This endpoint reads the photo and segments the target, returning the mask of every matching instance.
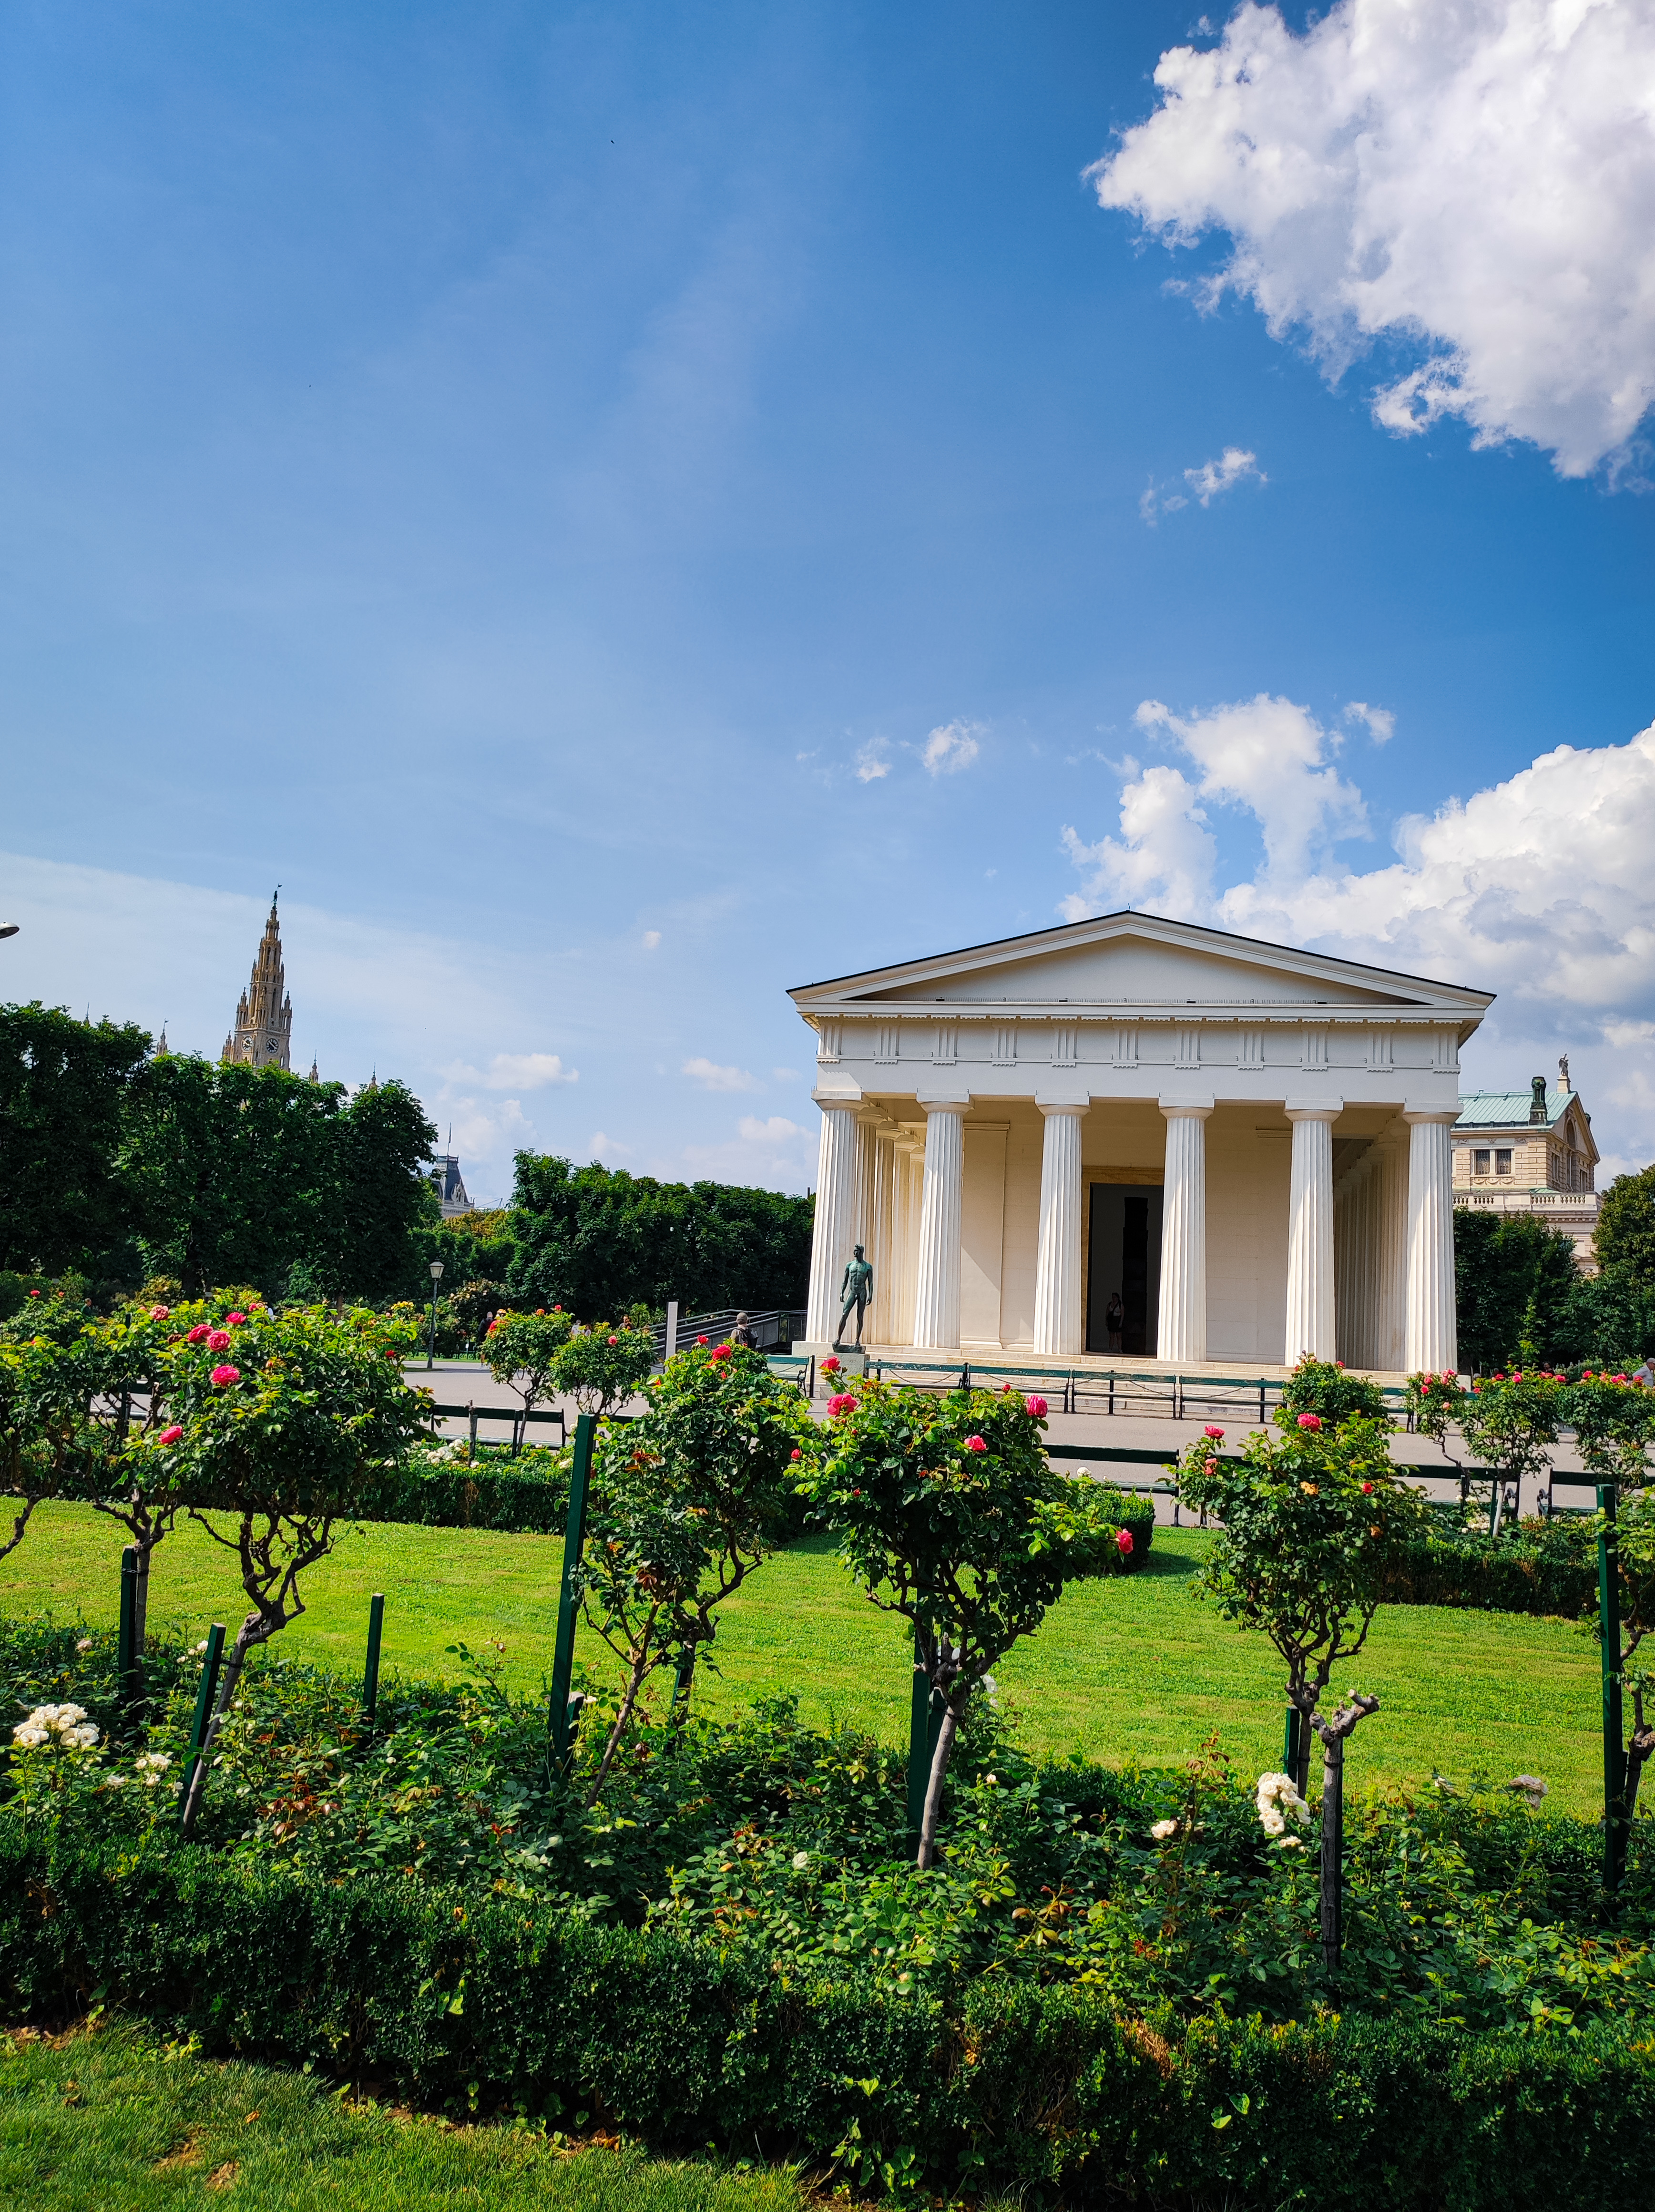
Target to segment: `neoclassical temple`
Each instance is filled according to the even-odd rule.
[[[1493,995],[1130,911],[795,989],[791,995],[815,1036],[821,1151],[807,1334],[816,1348],[832,1341],[846,1260],[860,1243],[876,1270],[869,1344],[1061,1363],[1134,1358],[1253,1370],[1310,1353],[1379,1373],[1456,1367],[1452,1170],[1460,1053]]]

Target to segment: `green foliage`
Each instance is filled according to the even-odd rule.
[[[1300,1413],[1314,1413],[1332,1428],[1356,1414],[1388,1425],[1389,1407],[1382,1389],[1367,1379],[1347,1372],[1341,1362],[1320,1362],[1306,1353],[1289,1373],[1275,1419],[1277,1425],[1289,1431],[1296,1429]]]
[[[1473,1508],[1477,1525],[1466,1525],[1448,1510],[1435,1514],[1432,1526],[1389,1559],[1381,1577],[1383,1603],[1446,1607],[1578,1619],[1596,1607],[1597,1594],[1596,1540],[1591,1517],[1584,1515],[1506,1522],[1494,1537],[1488,1534],[1484,1514]]]
[[[621,1408],[642,1389],[654,1364],[654,1336],[625,1320],[614,1326],[602,1321],[568,1340],[554,1355],[551,1370],[554,1388],[561,1395],[573,1397],[579,1411],[603,1417]]]
[[[512,1220],[517,1248],[509,1279],[516,1300],[547,1307],[561,1303],[579,1315],[617,1313],[640,1301],[658,1310],[674,1297],[688,1311],[743,1305],[754,1309],[802,1304],[808,1279],[813,1201],[753,1188],[701,1182],[690,1186],[662,1183],[593,1164],[577,1170],[565,1158],[518,1153]]]
[[[405,1291],[413,1281],[421,1296],[429,1296],[428,1259],[440,1255],[424,1253],[421,1227],[428,1218],[433,1195],[422,1171],[436,1142],[437,1132],[417,1097],[402,1083],[390,1079],[365,1085],[344,1107],[333,1126],[321,1239],[314,1250],[335,1294],[373,1304]]]
[[[1420,1492],[1397,1480],[1385,1426],[1358,1415],[1333,1430],[1308,1411],[1279,1442],[1262,1433],[1251,1437],[1240,1460],[1218,1455],[1215,1438],[1187,1446],[1179,1473],[1179,1495],[1222,1523],[1200,1581],[1224,1617],[1266,1635],[1288,1667],[1289,1698],[1307,1717],[1315,1711],[1335,1664],[1361,1652],[1391,1566],[1425,1528],[1427,1508]]]
[[[1460,1363],[1464,1369],[1484,1373],[1522,1360],[1519,1347],[1526,1334],[1531,1339],[1538,1358],[1563,1358],[1577,1329],[1573,1322],[1579,1285],[1572,1239],[1532,1213],[1494,1214],[1462,1207],[1454,1212],[1456,1296]]]
[[[136,1025],[82,1022],[38,1003],[0,1006],[0,1265],[27,1275],[56,1274],[73,1265],[94,1276],[124,1273],[129,1283],[139,1279],[129,1253],[134,1220],[130,1194],[115,1166],[121,1120],[128,1095],[146,1064],[149,1036]]]
[[[1472,1462],[1492,1470],[1494,1480],[1519,1486],[1537,1483],[1549,1470],[1553,1447],[1568,1419],[1570,1395],[1561,1376],[1516,1369],[1512,1372],[1476,1381],[1458,1400],[1457,1421]]]
[[[556,1358],[570,1338],[574,1317],[560,1306],[547,1311],[525,1312],[508,1310],[496,1314],[482,1340],[482,1356],[495,1379],[519,1393],[525,1412],[555,1395],[556,1386],[554,1377]]]
[[[1594,1277],[1581,1277],[1573,1295],[1567,1314],[1566,1336],[1555,1356],[1573,1364],[1631,1370],[1655,1350],[1655,1279],[1640,1275],[1628,1261],[1616,1261]]]
[[[1597,1259],[1605,1269],[1623,1266],[1641,1286],[1655,1290],[1655,1164],[1642,1170],[1616,1177],[1601,1195],[1594,1243]]]
[[[1581,1376],[1567,1390],[1563,1419],[1573,1435],[1576,1450],[1596,1482],[1636,1486],[1647,1482],[1650,1474],[1649,1453],[1655,1442],[1655,1390],[1596,1373]]]

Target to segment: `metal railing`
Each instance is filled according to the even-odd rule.
[[[768,1351],[788,1346],[804,1333],[805,1312],[803,1309],[746,1310],[748,1324],[758,1349]],[[704,1336],[713,1345],[727,1340],[741,1310],[732,1308],[694,1315],[679,1315],[676,1326],[676,1346],[681,1351],[695,1343],[698,1337]],[[664,1358],[666,1338],[665,1322],[655,1325],[653,1333],[657,1359]]]

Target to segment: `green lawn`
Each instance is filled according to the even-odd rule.
[[[1205,1539],[1197,1532],[1161,1529],[1145,1572],[1074,1589],[1000,1670],[1001,1687],[1031,1748],[1155,1765],[1185,1759],[1213,1730],[1247,1775],[1280,1764],[1281,1668],[1263,1643],[1226,1626],[1191,1591]],[[1597,1647],[1570,1623],[1423,1607],[1385,1607],[1346,1683],[1379,1694],[1383,1711],[1360,1728],[1348,1764],[1353,1786],[1424,1785],[1435,1768],[1458,1780],[1537,1771],[1551,1782],[1554,1808],[1590,1814],[1602,1802]],[[460,1664],[445,1647],[500,1644],[507,1680],[533,1688],[549,1669],[561,1539],[377,1525],[344,1532],[334,1556],[307,1583],[308,1615],[282,1638],[286,1648],[349,1668],[361,1666],[370,1593],[386,1593],[385,1665],[407,1672],[452,1674]],[[821,1540],[809,1540],[767,1563],[727,1612],[718,1644],[723,1678],[698,1680],[697,1704],[718,1712],[778,1690],[797,1691],[807,1720],[836,1716],[899,1741],[906,1728],[909,1674],[900,1627],[860,1597]],[[0,1606],[11,1613],[42,1611],[112,1625],[118,1605],[120,1529],[88,1508],[45,1504],[19,1551],[0,1566]],[[231,1559],[198,1528],[185,1526],[156,1554],[151,1623],[174,1622],[197,1638],[213,1617],[233,1624],[241,1612]],[[603,1649],[585,1638],[581,1654],[595,1663]]]
[[[655,2162],[634,2152],[586,2148],[570,2155],[535,2135],[496,2126],[457,2128],[367,2104],[348,2104],[306,2075],[239,2063],[209,2063],[177,2047],[160,2048],[121,2025],[53,2041],[21,2033],[0,2038],[0,2202],[15,2212],[180,2212],[183,2207],[254,2205],[267,2212],[805,2212],[808,2200],[789,2172],[724,2172],[706,2165]]]

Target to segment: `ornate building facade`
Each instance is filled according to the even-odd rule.
[[[286,991],[276,903],[274,900],[256,956],[248,988],[240,997],[232,1032],[227,1036],[221,1056],[221,1061],[289,1069],[293,1009]],[[318,1073],[313,1064],[311,1073],[313,1080]]]
[[[1470,1210],[1533,1213],[1572,1238],[1581,1272],[1596,1273],[1595,1237],[1598,1206],[1594,1177],[1599,1158],[1588,1115],[1570,1083],[1567,1059],[1559,1061],[1559,1083],[1550,1087],[1541,1075],[1531,1079],[1528,1091],[1463,1093],[1460,1115],[1452,1135],[1455,1205]]]

